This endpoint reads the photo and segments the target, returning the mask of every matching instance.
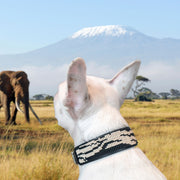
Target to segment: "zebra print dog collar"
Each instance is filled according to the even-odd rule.
[[[136,146],[138,143],[132,131],[129,127],[123,127],[125,128],[118,129],[100,136],[82,144],[74,148],[74,150],[72,153],[73,158],[75,163],[81,165],[94,161],[113,154],[127,149],[131,147]]]

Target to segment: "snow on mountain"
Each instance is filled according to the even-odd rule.
[[[74,33],[71,38],[73,39],[78,38],[87,38],[97,36],[107,36],[118,37],[122,35],[130,35],[130,36],[138,32],[134,30],[133,29],[126,26],[112,25],[108,25],[106,26],[99,26],[84,28]]]

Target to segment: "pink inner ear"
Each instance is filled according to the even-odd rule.
[[[65,105],[75,109],[76,110],[80,110],[84,103],[84,99],[87,93],[86,76],[86,66],[84,61],[82,58],[78,58],[74,60],[70,66],[68,73],[67,82],[68,89],[66,101]]]

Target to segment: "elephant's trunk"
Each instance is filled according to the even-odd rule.
[[[15,103],[16,107],[18,110],[19,111],[23,113],[24,113],[26,121],[29,123],[30,122],[29,113],[29,97],[28,96],[21,98],[19,97],[21,96],[17,96],[16,100],[15,98]],[[22,102],[24,111],[20,108],[20,100]]]
[[[24,98],[24,102],[22,101],[25,114],[25,118],[28,123],[30,122],[29,113],[29,98]]]
[[[24,113],[26,121],[29,123],[30,122],[29,113],[29,97],[27,94],[25,97],[24,93],[22,97],[22,94],[18,92],[15,96],[16,98],[15,99],[15,103],[17,110],[21,112],[22,113]],[[20,107],[20,100],[23,106],[23,111]]]
[[[28,123],[30,122],[29,113],[29,107],[30,109],[34,115],[41,125],[42,125],[42,122],[41,121],[33,109],[30,103],[29,104],[29,99],[27,96],[26,98],[22,98],[24,99],[20,101],[23,103],[24,112],[23,110],[21,110],[20,106],[20,102],[19,98],[16,98],[15,102],[16,106],[16,107],[20,112],[25,114],[25,118]]]

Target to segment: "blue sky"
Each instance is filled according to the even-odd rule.
[[[80,0],[9,0],[0,0],[0,54],[4,54],[21,53],[36,49],[56,42],[70,36],[81,28],[102,25],[125,25],[130,26],[141,32],[152,36],[161,38],[168,37],[176,38],[180,39],[180,0],[153,0],[149,1],[139,0],[92,0],[90,1]]]

